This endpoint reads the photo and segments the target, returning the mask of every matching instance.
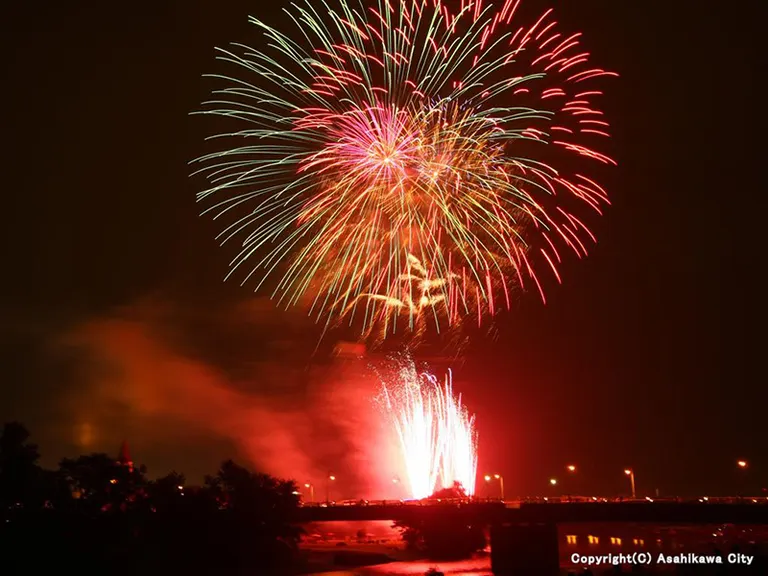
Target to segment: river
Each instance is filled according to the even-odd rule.
[[[492,576],[489,558],[478,558],[478,559],[450,562],[431,562],[425,561],[395,562],[374,566],[353,569],[346,571],[324,572],[313,576],[423,576],[432,566],[447,576]]]

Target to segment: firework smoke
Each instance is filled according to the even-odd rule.
[[[460,396],[454,397],[450,370],[442,387],[434,374],[417,372],[415,365],[409,361],[400,366],[395,384],[383,384],[383,395],[385,406],[392,418],[398,437],[412,497],[425,498],[432,494],[437,487],[448,488],[458,481],[469,495],[474,494],[477,468],[477,434],[475,428],[475,419],[462,404]]]
[[[323,498],[323,481],[331,471],[339,478],[332,494],[333,499],[402,497],[390,479],[401,472],[392,465],[399,462],[399,450],[389,426],[371,400],[381,382],[360,364],[335,361],[312,362],[317,337],[311,322],[296,310],[283,313],[266,299],[224,302],[202,308],[196,303],[152,295],[64,327],[46,347],[46,361],[54,364],[56,381],[64,383],[51,399],[57,406],[56,416],[34,431],[49,454],[113,453],[126,438],[137,461],[147,465],[152,476],[164,474],[173,469],[185,471],[189,482],[198,483],[228,457],[257,470],[315,485],[315,497]],[[55,458],[45,464],[56,466]]]

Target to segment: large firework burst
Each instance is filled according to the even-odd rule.
[[[333,4],[308,2],[287,12],[297,26],[289,36],[252,17],[251,22],[263,31],[267,46],[262,51],[239,45],[220,53],[240,74],[215,77],[224,84],[202,113],[226,117],[240,124],[225,134],[225,148],[199,159],[212,185],[198,195],[217,216],[231,216],[221,238],[242,240],[242,250],[232,264],[233,270],[245,266],[260,285],[274,276],[273,294],[288,305],[307,300],[317,318],[359,320],[366,334],[378,325],[386,333],[401,325],[413,328],[429,321],[451,325],[468,316],[484,317],[509,304],[511,289],[531,285],[544,296],[536,271],[543,265],[558,279],[559,244],[586,255],[585,238],[595,239],[576,214],[583,206],[599,212],[607,197],[603,189],[581,169],[582,160],[612,165],[612,159],[592,149],[593,143],[607,136],[608,125],[596,104],[603,92],[592,84],[610,73],[590,66],[576,34],[561,34],[550,10],[524,27],[513,23],[521,0],[509,0],[496,7],[463,0],[453,12],[441,0],[330,0]]]

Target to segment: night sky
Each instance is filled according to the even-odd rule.
[[[31,430],[48,464],[85,451],[116,451],[123,437],[131,442],[135,458],[160,475],[175,467],[195,480],[229,455],[251,458],[270,472],[281,455],[270,447],[275,427],[291,426],[311,397],[305,388],[316,331],[295,311],[285,314],[237,283],[222,283],[233,248],[218,248],[215,223],[199,217],[194,195],[206,182],[189,177],[188,161],[204,152],[205,123],[191,116],[212,87],[201,74],[216,71],[213,48],[232,42],[257,43],[258,35],[246,21],[249,13],[269,21],[281,3],[237,0],[134,3],[36,3],[13,0],[0,6],[2,79],[3,282],[0,286],[0,420],[21,419]],[[475,340],[455,368],[455,384],[479,419],[481,473],[502,472],[508,494],[546,493],[550,476],[563,479],[567,463],[579,466],[578,492],[627,491],[623,468],[634,467],[640,492],[715,494],[768,486],[768,458],[764,446],[766,400],[763,336],[765,321],[761,195],[766,189],[758,164],[765,103],[758,96],[761,33],[756,30],[758,2],[634,2],[627,0],[572,0],[544,4],[531,0],[527,4],[554,5],[567,28],[584,31],[584,43],[596,63],[619,72],[604,106],[614,128],[609,149],[620,165],[603,179],[613,206],[591,226],[600,241],[584,262],[570,257],[561,270],[563,286],[547,285],[547,306],[530,292],[499,319],[497,338]],[[230,413],[246,397],[262,417],[256,431]],[[312,467],[333,469],[340,450],[329,434]],[[735,462],[749,460],[748,477],[740,479]]]

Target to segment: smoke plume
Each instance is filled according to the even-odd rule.
[[[318,333],[306,318],[275,310],[273,302],[258,299],[226,305],[196,307],[148,298],[70,327],[56,342],[55,353],[65,361],[68,385],[64,391],[60,429],[70,430],[72,451],[115,451],[123,439],[129,440],[134,460],[147,464],[152,477],[176,468],[195,483],[205,473],[213,473],[224,458],[232,457],[258,470],[313,485],[316,500],[324,498],[401,497],[392,479],[400,474],[395,442],[385,416],[373,400],[378,390],[377,378],[365,360],[335,358],[316,350]]]

